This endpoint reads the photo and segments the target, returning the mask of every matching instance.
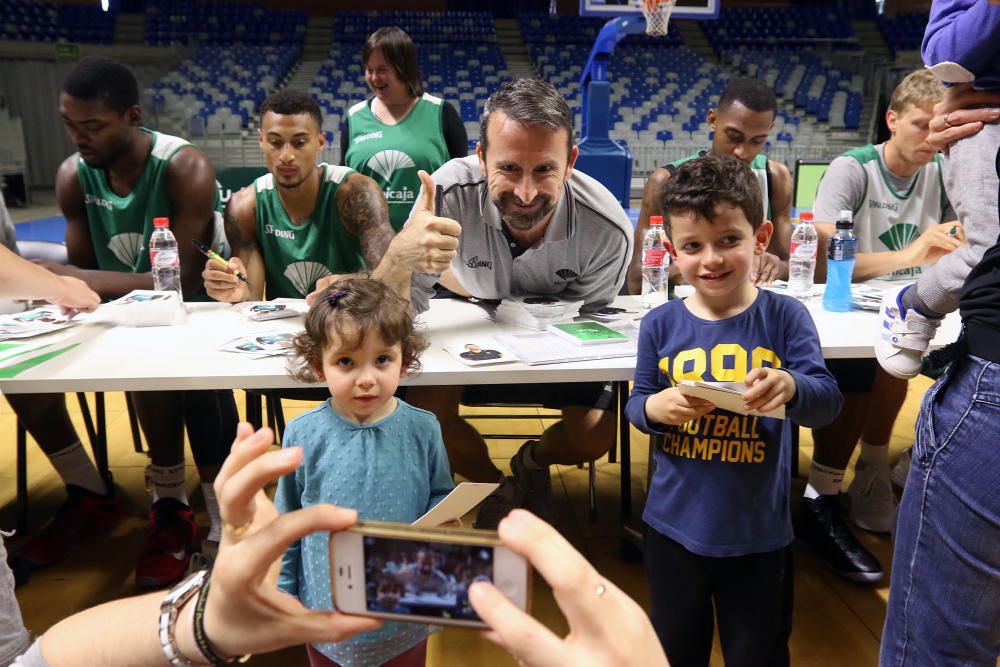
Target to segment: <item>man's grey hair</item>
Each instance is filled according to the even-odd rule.
[[[485,157],[488,145],[487,130],[491,114],[497,110],[502,110],[506,116],[524,126],[533,127],[543,126],[549,128],[554,132],[564,128],[567,132],[567,153],[572,152],[574,131],[572,113],[564,97],[548,82],[540,79],[519,78],[502,84],[497,91],[490,96],[485,104],[480,129],[480,143],[482,152]]]

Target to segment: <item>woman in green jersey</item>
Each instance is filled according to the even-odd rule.
[[[341,138],[342,164],[374,179],[384,191],[393,229],[399,231],[408,217],[421,185],[417,173],[421,168],[431,174],[450,159],[468,155],[467,135],[461,118],[453,106],[424,91],[414,45],[407,33],[398,27],[382,27],[366,40],[362,53],[366,81],[374,95],[350,107],[344,121]]]

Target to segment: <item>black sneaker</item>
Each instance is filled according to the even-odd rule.
[[[524,507],[543,520],[553,525],[558,517],[558,511],[553,499],[551,477],[549,468],[534,470],[530,469],[525,461],[527,455],[530,448],[537,445],[537,441],[529,440],[517,452],[510,462],[513,477],[524,491]]]
[[[502,519],[512,510],[523,506],[524,500],[524,492],[516,480],[512,477],[503,477],[499,487],[480,504],[473,528],[495,530]]]
[[[795,531],[796,539],[811,549],[821,557],[835,574],[848,580],[860,583],[875,583],[882,579],[883,571],[880,563],[852,534],[841,514],[841,509],[837,496],[829,495],[810,499],[804,497],[800,499]]]

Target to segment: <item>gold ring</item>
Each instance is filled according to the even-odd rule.
[[[233,538],[242,536],[249,529],[252,524],[252,519],[239,526],[235,526],[225,521],[222,522],[223,531]]]
[[[951,128],[952,126],[949,119],[949,113],[945,113],[947,114],[944,114],[943,119],[944,123],[947,128]]]

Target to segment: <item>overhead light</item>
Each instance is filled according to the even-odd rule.
[[[101,7],[103,11],[107,12],[109,9],[109,0],[101,0]]]

